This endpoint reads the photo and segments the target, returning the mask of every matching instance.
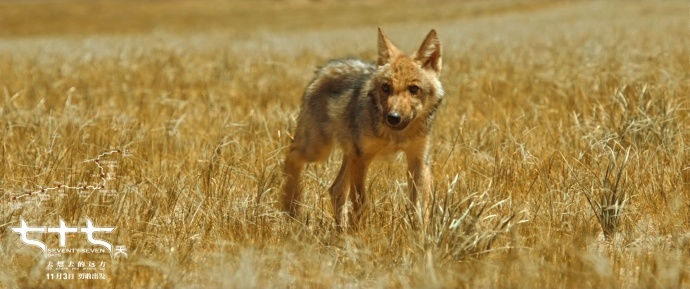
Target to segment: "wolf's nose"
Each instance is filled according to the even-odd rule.
[[[392,112],[388,114],[386,118],[387,123],[392,126],[395,126],[401,123],[402,118],[401,117],[397,112]]]

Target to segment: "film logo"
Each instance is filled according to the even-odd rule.
[[[44,227],[46,226],[34,227],[28,226],[25,220],[21,217],[20,227],[11,227],[11,230],[19,234],[22,242],[28,245],[40,248],[46,257],[51,257],[62,256],[62,254],[71,253],[93,254],[106,253],[110,254],[112,258],[127,258],[126,246],[120,245],[113,247],[111,243],[95,237],[94,233],[110,233],[116,229],[115,227],[98,227],[94,225],[91,219],[86,218],[86,226],[82,227],[78,226],[73,227],[67,226],[63,219],[59,216],[59,226],[55,227]],[[83,234],[88,242],[97,248],[67,248],[67,234]],[[30,238],[29,233],[48,234],[57,234],[59,238],[59,248],[49,248],[44,242]]]

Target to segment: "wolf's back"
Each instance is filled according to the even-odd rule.
[[[338,60],[333,60],[318,69],[315,77],[308,86],[303,97],[305,101],[312,97],[321,97],[325,96],[334,97],[340,97],[344,95],[351,95],[360,91],[371,76],[375,68],[373,64],[366,63],[360,60],[352,58]]]

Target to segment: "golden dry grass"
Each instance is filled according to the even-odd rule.
[[[2,142],[0,225],[0,287],[225,288],[478,288],[690,288],[690,119],[688,115],[690,87],[689,24],[687,2],[588,2],[514,1],[416,2],[70,1],[0,1],[0,135]],[[376,163],[369,172],[371,211],[362,232],[343,235],[335,233],[327,188],[335,175],[341,155],[335,153],[326,165],[308,167],[303,178],[305,200],[299,219],[290,221],[278,210],[282,161],[296,117],[301,94],[315,67],[331,58],[355,56],[373,60],[379,24],[397,45],[411,52],[431,28],[438,29],[444,48],[443,81],[447,94],[436,123],[433,142],[435,214],[429,227],[418,229],[405,199],[404,161],[398,158]],[[31,225],[56,225],[59,215],[69,224],[83,224],[87,216],[99,225],[117,226],[109,241],[127,246],[129,258],[108,262],[108,281],[46,281],[46,259],[37,248],[24,245],[10,228],[18,226],[21,216]],[[114,147],[130,149],[132,157],[112,156],[118,162],[117,179],[107,184],[117,195],[103,198],[96,190],[86,199],[72,189],[41,204],[11,198],[46,186],[97,182],[94,163],[82,162]],[[57,236],[44,238],[49,247],[57,247]],[[88,247],[80,237],[68,241]],[[72,259],[93,257],[70,254]]]

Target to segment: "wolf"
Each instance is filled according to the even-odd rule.
[[[292,141],[289,146],[284,165],[285,182],[282,201],[283,209],[292,217],[296,216],[301,196],[300,175],[306,163],[325,162],[336,143],[343,151],[343,159],[338,174],[329,190],[334,211],[336,227],[340,229],[347,227],[357,228],[367,206],[365,182],[367,169],[374,158],[402,151],[406,157],[408,173],[409,198],[420,217],[424,217],[431,192],[431,177],[429,153],[430,137],[435,114],[442,101],[444,93],[440,79],[442,64],[441,43],[434,28],[429,32],[418,50],[411,55],[403,54],[378,28],[378,59],[375,64],[352,58],[331,61],[317,70],[313,79],[306,88]],[[352,210],[347,213],[345,205],[349,195]],[[342,223],[345,216],[349,224]]]

